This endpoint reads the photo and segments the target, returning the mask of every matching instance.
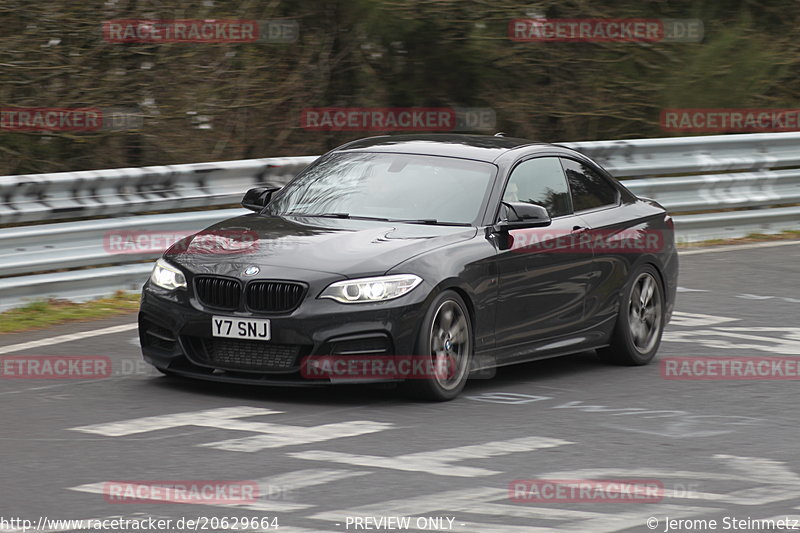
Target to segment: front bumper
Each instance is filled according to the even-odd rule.
[[[139,317],[139,334],[144,360],[165,372],[198,379],[247,384],[301,386],[330,384],[336,382],[329,379],[307,379],[300,373],[303,357],[329,355],[356,355],[360,357],[396,355],[401,356],[414,355],[418,330],[427,309],[426,299],[427,293],[424,284],[401,298],[379,303],[343,304],[327,299],[317,299],[309,294],[298,308],[289,314],[277,315],[221,311],[205,308],[183,291],[163,291],[148,282],[143,289]],[[251,341],[213,338],[212,333],[212,316],[228,316],[242,318],[270,318],[272,335],[270,341]],[[388,380],[365,379],[358,382]],[[352,379],[340,382],[355,383]]]

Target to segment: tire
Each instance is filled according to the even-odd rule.
[[[598,357],[608,363],[632,366],[647,365],[654,357],[659,347],[665,323],[665,299],[660,275],[654,266],[647,264],[635,270],[624,290],[618,316],[609,346],[598,350]]]
[[[402,382],[402,388],[406,394],[413,398],[431,401],[448,401],[457,397],[463,389],[468,378],[472,353],[472,324],[467,307],[463,299],[455,291],[445,290],[434,299],[423,320],[416,344],[416,356],[429,357],[432,362],[441,364],[432,366],[437,369],[444,362],[448,372],[419,379],[410,379]]]

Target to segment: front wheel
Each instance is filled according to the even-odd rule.
[[[659,274],[652,265],[644,265],[634,272],[631,283],[626,287],[610,346],[599,350],[597,356],[608,362],[626,365],[645,365],[653,359],[659,347],[665,321],[665,302]]]
[[[445,290],[435,298],[424,318],[417,342],[417,356],[426,358],[430,364],[426,367],[434,370],[431,375],[417,376],[404,382],[403,387],[408,394],[415,398],[436,401],[447,401],[457,397],[466,384],[469,372],[472,346],[472,329],[470,317],[463,299],[455,291]]]

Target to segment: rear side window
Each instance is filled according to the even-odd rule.
[[[503,197],[504,202],[520,202],[536,204],[546,208],[551,218],[564,215],[570,214],[572,210],[570,205],[569,190],[561,165],[557,157],[542,157],[525,161],[516,166],[512,172]]]
[[[561,159],[571,191],[573,207],[575,212],[617,205],[619,192],[608,180],[589,167],[579,162],[569,159]]]

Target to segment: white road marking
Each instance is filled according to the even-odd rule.
[[[692,438],[726,434],[737,431],[733,426],[752,426],[764,423],[766,419],[742,416],[706,415],[683,410],[652,409],[641,407],[614,407],[577,400],[566,401],[562,398],[506,392],[494,392],[490,391],[474,396],[466,396],[467,399],[484,402],[518,405],[536,402],[546,402],[536,406],[542,409],[566,409],[570,412],[583,413],[602,418],[601,425],[612,429],[676,439]],[[553,406],[551,400],[559,403]]]
[[[277,487],[283,489],[287,492],[297,491],[299,489],[327,484],[342,479],[369,475],[372,473],[346,470],[328,469],[304,469],[268,477],[258,480],[260,486],[267,489],[273,487]],[[269,490],[266,491],[268,495]]]
[[[260,408],[242,406],[140,418],[123,421],[70,428],[70,430],[113,437],[117,437],[187,426],[194,426],[218,429],[253,432],[261,435],[195,445],[229,451],[248,452],[256,452],[264,449],[319,442],[373,433],[393,428],[394,424],[359,420],[313,426],[298,426],[238,420],[246,417],[280,414],[284,412]]]
[[[198,446],[215,448],[220,450],[242,452],[255,452],[271,448],[276,448],[293,445],[306,444],[378,432],[392,428],[393,424],[367,421],[348,421],[308,427],[273,424],[260,424],[256,427],[249,427],[250,423],[244,422],[237,427],[237,423],[218,426],[224,429],[238,429],[244,431],[260,431],[261,435],[202,444]]]
[[[766,300],[775,299],[786,302],[791,303],[800,303],[800,299],[781,296],[758,295],[746,293],[736,295],[736,297],[741,299],[756,300]]]
[[[486,392],[479,395],[470,396],[466,396],[467,399],[491,403],[508,404],[513,405],[530,403],[545,400],[552,399],[552,397],[541,396],[510,392],[504,392]]]
[[[662,470],[643,468],[618,469],[614,468],[586,468],[562,471],[551,471],[539,477],[550,479],[592,479],[637,478],[656,479],[663,480],[671,478],[707,480],[724,480],[728,481],[742,480],[741,474],[714,473],[676,470]]]
[[[686,507],[664,502],[642,506],[637,511],[609,514],[614,511],[609,509],[609,513],[583,520],[560,523],[552,529],[570,532],[587,531],[608,532],[643,526],[647,517],[654,516],[660,519],[663,525],[663,517],[678,518],[687,518],[694,515],[716,512],[729,505],[761,506],[797,498],[800,493],[800,477],[783,462],[762,458],[732,456],[719,454],[712,457],[733,473],[702,472],[669,470],[601,468],[551,472],[537,475],[537,479],[630,479],[634,478],[655,479],[663,482],[670,479],[689,479],[702,481],[705,487],[713,481],[750,481],[761,485],[723,493],[701,492],[694,488],[700,486],[695,483],[690,484],[691,489],[687,491],[684,485],[675,485],[676,489],[665,489],[664,494],[665,498],[685,499],[724,505],[720,508],[704,507]],[[472,509],[476,512],[489,514],[483,502],[476,502]],[[427,498],[434,502],[439,501],[435,495],[428,495]]]
[[[41,347],[81,340],[92,337],[123,332],[129,331],[137,328],[138,324],[125,324],[96,330],[64,335],[17,344],[5,346],[0,346],[0,354],[4,354],[9,353],[28,350]]]
[[[747,293],[741,293],[733,295],[735,298],[758,301],[771,300],[777,300],[789,303],[800,303],[800,299],[783,296],[765,295],[759,295]],[[695,289],[678,286],[676,291],[679,293],[701,293],[710,292],[707,290]]]
[[[0,395],[17,394],[21,394],[27,392],[33,391],[46,390],[56,388],[61,388],[70,386],[91,384],[99,381],[75,381],[71,380],[67,382],[52,385],[32,387],[17,390],[0,392]]]
[[[752,243],[736,245],[716,246],[695,250],[679,251],[679,255],[682,256],[694,255],[708,253],[713,253],[751,249],[776,247],[796,245],[800,244],[800,241],[770,241],[772,242]]]
[[[761,485],[736,490],[722,494],[695,490],[665,491],[665,497],[706,501],[731,505],[760,506],[796,498],[800,495],[800,476],[788,468],[787,463],[764,458],[738,456],[718,454],[711,457],[733,473],[675,471],[652,470],[644,468],[632,469],[582,469],[567,471],[549,472],[540,477],[547,479],[599,479],[636,478],[657,479],[663,482],[668,479],[691,479],[702,480],[706,486],[713,480],[726,480],[747,481]]]
[[[664,426],[653,429],[637,427],[631,425],[603,424],[607,428],[636,433],[676,439],[681,438],[695,438],[713,436],[734,433],[734,429],[702,429],[708,426],[698,421],[694,424],[681,421],[675,422],[667,422]],[[694,426],[699,429],[690,429]]]
[[[139,418],[110,423],[106,423],[70,428],[70,430],[112,437],[117,437],[186,426],[195,426],[212,427],[216,424],[221,424],[232,419],[263,415],[282,414],[282,411],[244,406],[232,407]]]
[[[582,400],[566,401],[558,405],[544,405],[549,409],[570,409],[580,412],[618,417],[622,416],[633,417],[640,419],[650,419],[673,418],[673,420],[655,422],[656,427],[643,428],[610,424],[605,424],[606,427],[639,433],[666,436],[672,438],[685,438],[726,434],[735,431],[731,429],[709,429],[708,415],[695,415],[687,411],[679,410],[655,410],[639,407],[612,407],[596,404],[587,404]],[[555,399],[551,397],[508,392],[487,392],[480,395],[465,397],[469,399],[483,402],[516,405]],[[710,418],[719,418],[714,416]]]
[[[665,331],[662,338],[666,342],[685,343],[723,350],[752,350],[781,355],[800,355],[800,328],[790,327],[717,327],[690,331]],[[777,333],[783,333],[782,337],[772,337],[750,334],[754,332]]]
[[[364,455],[317,450],[289,453],[292,457],[306,460],[323,461],[412,472],[424,472],[436,475],[462,477],[476,477],[496,474],[501,472],[480,468],[460,466],[452,464],[467,459],[482,459],[522,452],[527,452],[573,444],[572,442],[559,439],[533,436],[444,449],[428,452],[422,452],[392,456],[382,456]]]
[[[678,286],[677,288],[677,292],[680,293],[703,292],[708,292],[707,290],[695,289]]]
[[[787,463],[762,457],[745,457],[723,454],[717,454],[712,457],[718,461],[725,463],[730,468],[738,472],[750,480],[771,484],[794,485],[800,486],[800,476],[788,467]]]
[[[726,317],[695,313],[691,313],[679,311],[675,311],[670,322],[670,326],[696,327],[707,326],[740,320],[736,318]]]
[[[619,424],[616,419],[611,423],[605,422],[603,426],[619,430],[671,438],[692,438],[726,434],[734,432],[729,426],[751,426],[761,423],[762,419],[740,416],[710,415],[700,415],[681,410],[653,410],[645,408],[618,408],[601,405],[585,404],[581,401],[572,401],[549,408],[556,409],[572,409],[591,414],[605,415],[609,417],[625,417],[626,424]]]

